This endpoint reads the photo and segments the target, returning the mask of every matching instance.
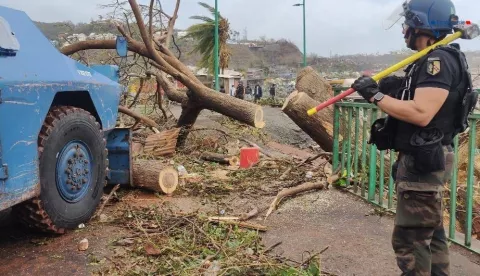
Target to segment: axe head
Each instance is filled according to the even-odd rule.
[[[463,24],[455,25],[454,28],[455,31],[459,31],[462,32],[462,37],[460,38],[470,40],[475,38],[480,35],[480,29],[478,25],[473,23],[469,24]]]

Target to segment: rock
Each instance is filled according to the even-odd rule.
[[[99,217],[100,222],[107,222],[108,220],[108,219],[107,215],[103,214],[102,213]]]
[[[78,246],[78,250],[80,251],[84,251],[88,249],[89,243],[87,239],[85,238],[79,242]]]
[[[147,242],[146,244],[145,242],[144,248],[147,254],[148,255],[153,256],[157,256],[161,254],[162,253],[153,243],[149,242]]]
[[[78,225],[78,228],[81,229],[85,228],[85,224],[83,223],[82,223]]]

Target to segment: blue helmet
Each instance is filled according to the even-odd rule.
[[[421,30],[433,34],[436,38],[451,33],[455,24],[458,22],[458,18],[455,14],[455,7],[451,0],[408,0],[403,3],[403,11],[400,15],[405,17],[404,23],[409,27]]]

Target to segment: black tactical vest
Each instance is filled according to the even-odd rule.
[[[456,72],[455,80],[445,102],[438,112],[431,121],[425,128],[437,128],[442,131],[444,136],[442,142],[443,145],[449,145],[453,144],[453,139],[459,132],[463,132],[468,126],[468,114],[472,111],[475,106],[476,100],[476,94],[472,100],[472,82],[465,56],[458,48],[449,45],[436,48],[438,50],[443,50],[455,56],[459,64],[460,72]],[[413,134],[422,127],[395,119],[390,123],[395,124],[393,128],[395,133],[393,142],[395,151],[406,152],[410,152],[414,150],[410,144],[410,140]],[[418,70],[428,58],[431,52],[424,57],[406,68],[406,77],[401,89],[397,93],[396,98],[402,100],[412,100],[415,95],[416,84],[419,74]],[[475,101],[472,108],[471,101]]]

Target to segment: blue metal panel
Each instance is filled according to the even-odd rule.
[[[40,190],[39,184],[37,142],[38,135],[56,93],[72,91],[85,91],[89,93],[105,131],[115,128],[121,91],[119,84],[100,73],[60,53],[40,31],[24,12],[19,11],[0,6],[0,14],[9,24],[21,47],[14,56],[0,57],[0,89],[1,93],[0,114],[0,138],[3,163],[8,165],[8,178],[0,181],[0,210],[39,194]]]
[[[132,182],[133,173],[132,175],[131,135],[131,130],[128,128],[117,128],[109,131],[107,138],[107,144],[109,164],[109,170],[110,175],[108,179],[108,184],[113,184],[130,185]]]
[[[90,65],[90,69],[91,68],[102,74],[106,76],[112,80],[116,82],[119,82],[119,70],[118,66],[114,65]]]

